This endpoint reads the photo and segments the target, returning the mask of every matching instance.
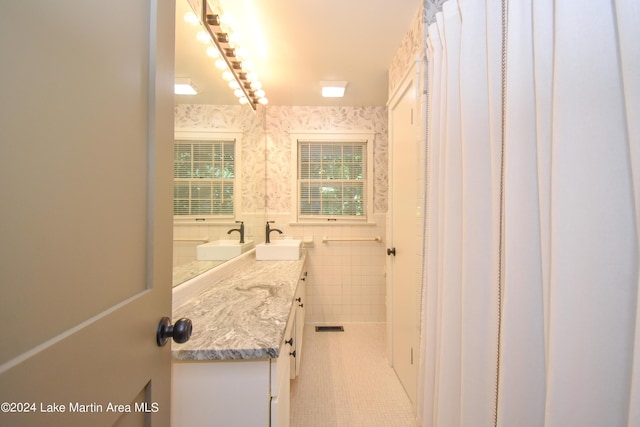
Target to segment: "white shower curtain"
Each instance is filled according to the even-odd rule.
[[[449,0],[427,30],[428,88],[426,230],[418,416],[423,427],[493,426],[535,427],[640,426],[639,220],[640,215],[640,3],[635,0],[548,0],[508,1],[507,14],[505,92],[502,88],[502,1]]]

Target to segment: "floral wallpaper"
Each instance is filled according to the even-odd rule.
[[[264,178],[266,173],[265,165],[264,122],[264,111],[259,111],[255,113],[249,108],[240,105],[232,106],[189,104],[180,104],[175,106],[175,129],[208,130],[214,129],[231,130],[243,130],[241,153],[242,170],[247,171],[241,174],[241,186],[242,190],[240,211],[244,213],[264,212],[265,198],[264,192],[265,188]]]
[[[423,5],[414,18],[401,43],[400,47],[392,59],[389,69],[389,95],[393,94],[395,89],[418,54],[423,55],[425,37],[424,12],[425,10]]]
[[[432,23],[435,22],[435,17],[436,13],[442,10],[442,5],[447,0],[424,0],[424,8],[425,6],[424,15],[424,21],[427,27]]]
[[[289,135],[290,130],[301,131],[315,130],[338,131],[361,130],[375,132],[374,149],[374,213],[387,212],[388,175],[387,148],[388,143],[387,130],[387,107],[331,107],[275,106],[259,107],[257,113],[244,106],[229,106],[181,104],[175,107],[175,129],[240,129],[244,131],[241,154],[243,170],[251,172],[242,174],[242,189],[241,212],[255,212],[267,209],[271,212],[292,212],[290,188],[291,164],[291,143]]]
[[[389,94],[392,95],[396,87],[399,83],[410,65],[411,61],[415,60],[416,55],[425,56],[427,31],[428,25],[435,21],[435,16],[437,12],[441,11],[442,5],[446,0],[424,0],[422,6],[414,18],[401,43],[400,47],[393,58],[389,68]]]
[[[340,131],[361,130],[375,132],[374,149],[374,213],[387,212],[388,170],[388,160],[387,111],[386,107],[343,107],[267,106],[266,111],[266,125],[268,162],[267,169],[267,209],[271,212],[292,212],[290,179],[291,173],[291,142],[289,134],[292,131]]]

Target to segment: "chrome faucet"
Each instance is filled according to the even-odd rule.
[[[269,224],[271,223],[275,223],[275,221],[267,221],[266,224],[266,236],[265,243],[271,243],[270,240],[270,233],[274,231],[276,231],[280,234],[284,233],[279,229],[271,229]]]
[[[244,238],[244,225],[243,221],[235,221],[235,223],[239,223],[240,225],[240,227],[236,229],[232,229],[227,232],[227,234],[231,234],[232,232],[236,231],[240,233],[240,239],[239,243],[245,243]]]

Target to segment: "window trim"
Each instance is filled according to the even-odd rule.
[[[235,220],[237,217],[241,206],[240,202],[242,191],[241,184],[242,166],[241,162],[242,142],[243,131],[235,129],[218,130],[218,129],[205,130],[183,129],[176,128],[174,131],[173,145],[177,140],[190,141],[234,141],[235,161],[234,194],[234,214],[229,216],[213,216],[209,215],[184,217],[174,215],[173,218],[174,223],[187,224],[199,224],[228,223]]]
[[[292,208],[294,211],[295,222],[299,223],[314,224],[322,223],[320,224],[334,225],[338,223],[345,224],[356,224],[367,223],[373,220],[373,204],[374,178],[373,159],[375,132],[361,130],[356,131],[290,131],[291,151],[291,190]],[[366,215],[360,218],[338,216],[329,219],[323,218],[300,218],[300,210],[298,204],[299,199],[298,188],[298,166],[299,142],[324,142],[365,143],[367,156],[366,167],[367,176],[366,191]]]

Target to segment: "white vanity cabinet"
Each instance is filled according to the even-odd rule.
[[[290,370],[295,369],[293,351],[290,344],[283,342],[280,348],[278,358],[255,360],[250,359],[209,361],[174,361],[172,365],[172,427],[190,426],[256,426],[289,427],[290,391]],[[293,338],[295,334],[295,311],[292,306],[292,312],[285,331],[285,341]]]
[[[173,318],[186,317],[192,318],[194,329],[191,340],[184,344],[173,344],[171,425],[175,427],[195,426],[254,427],[288,427],[290,408],[290,379],[295,377],[299,369],[302,352],[302,331],[304,326],[306,273],[305,257],[297,261],[260,261],[243,265],[243,270],[225,279],[174,312]]]
[[[284,340],[280,348],[278,360],[272,360],[271,367],[271,376],[270,417],[270,427],[289,427],[290,401],[290,373],[291,369],[295,369],[295,354],[290,340],[294,339],[295,329],[295,311],[292,307],[292,312],[285,331]]]
[[[300,369],[302,360],[302,346],[306,307],[305,309],[306,291],[308,276],[306,269],[300,276],[296,292],[294,297],[295,321],[294,339],[295,349],[295,354],[291,369],[290,376],[291,379],[295,379],[300,373]]]
[[[172,367],[172,404],[171,423],[172,427],[195,426],[268,426],[270,418],[269,409],[271,360],[197,361],[173,362]]]

